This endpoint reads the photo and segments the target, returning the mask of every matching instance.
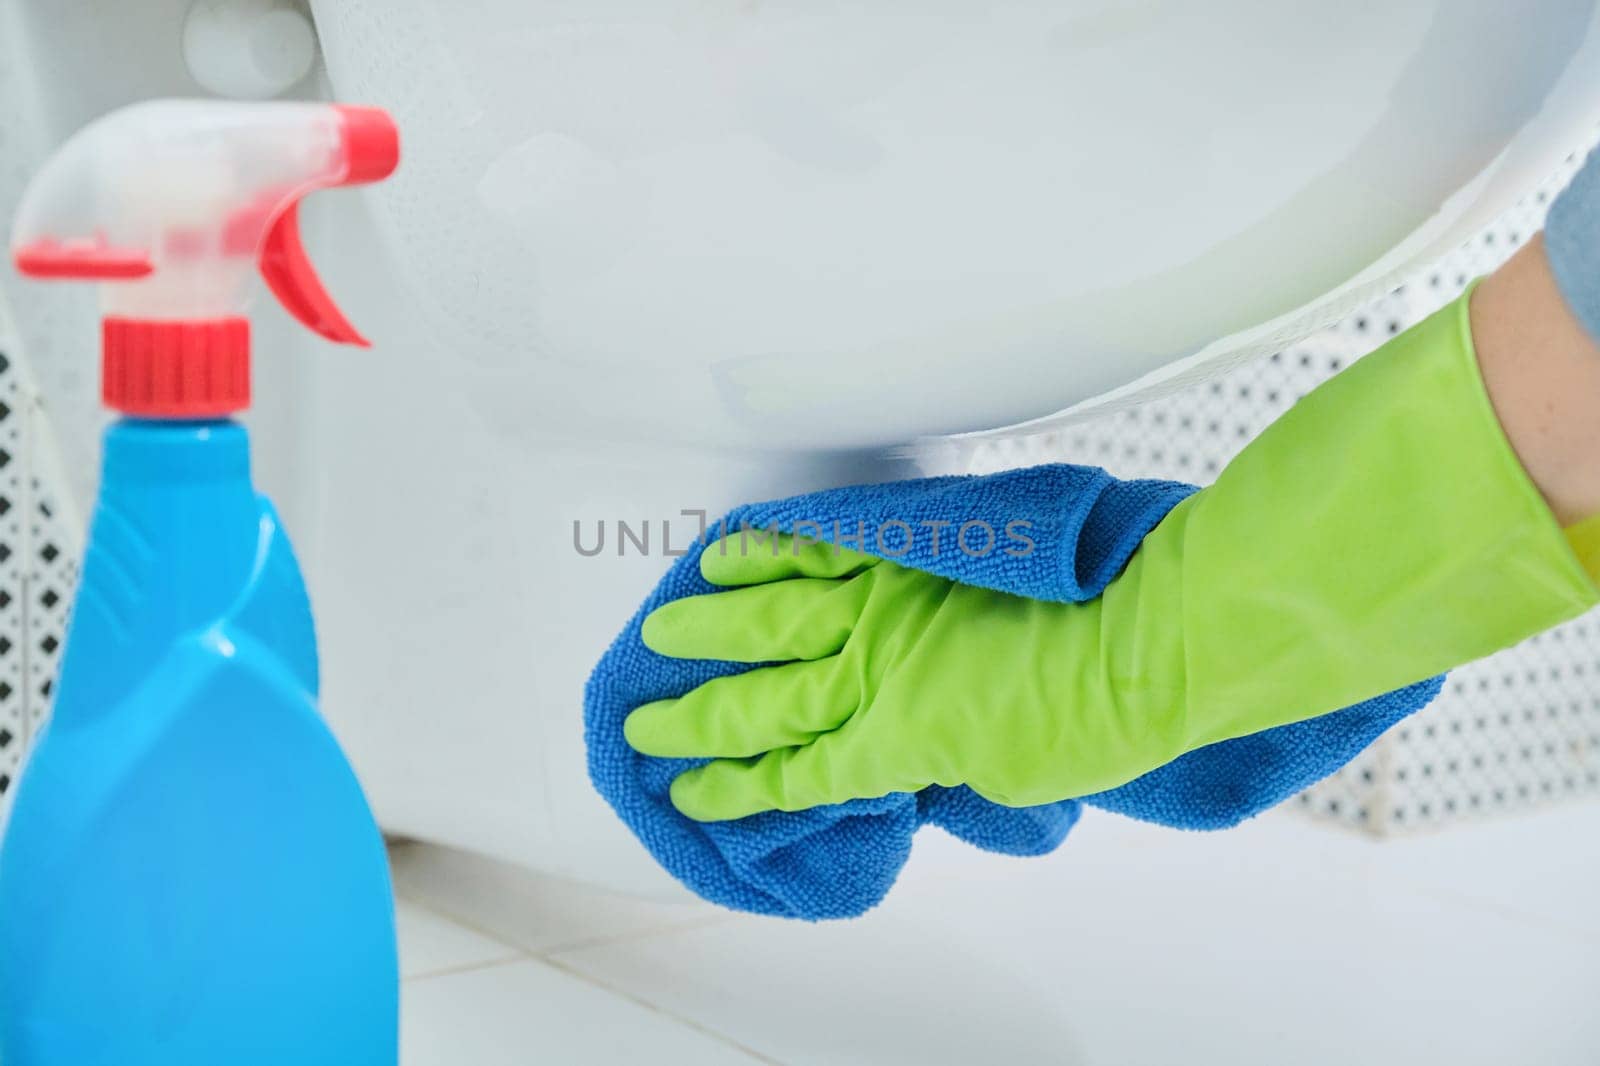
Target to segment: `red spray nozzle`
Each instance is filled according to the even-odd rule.
[[[373,107],[338,104],[335,109],[340,115],[348,169],[344,184],[364,184],[382,181],[392,175],[399,163],[399,140],[397,127],[386,111]]]
[[[209,417],[248,405],[248,374],[241,394],[239,362],[248,352],[248,331],[241,332],[252,272],[259,271],[286,310],[304,325],[334,342],[367,345],[330,297],[306,254],[299,230],[298,203],[316,189],[383,181],[399,162],[399,133],[387,113],[377,108],[319,104],[156,101],[114,111],[71,138],[40,172],[23,197],[13,233],[13,260],[27,277],[101,281],[105,318],[105,399],[120,410],[148,416]]]

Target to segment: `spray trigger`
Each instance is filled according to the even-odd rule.
[[[266,283],[287,311],[303,324],[330,341],[370,348],[370,342],[357,331],[333,301],[317,274],[305,251],[299,228],[298,200],[280,214],[268,230],[259,255],[259,269]]]

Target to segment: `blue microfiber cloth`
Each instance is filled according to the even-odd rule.
[[[737,508],[678,560],[597,664],[585,691],[585,718],[589,771],[596,788],[663,866],[703,898],[738,910],[812,920],[858,916],[882,900],[906,862],[915,830],[930,823],[984,850],[1013,855],[1042,855],[1060,845],[1086,804],[1179,829],[1218,829],[1239,823],[1340,768],[1391,725],[1432,701],[1443,683],[1439,677],[1324,716],[1196,750],[1119,788],[1097,795],[1028,808],[1005,808],[963,787],[926,789],[798,812],[767,812],[731,822],[700,824],[679,814],[667,798],[671,779],[697,762],[642,756],[626,744],[621,723],[633,707],[682,694],[710,679],[752,668],[742,663],[667,659],[648,650],[639,639],[642,621],[654,608],[678,598],[716,591],[699,573],[698,557],[725,529],[799,531],[966,583],[1042,600],[1080,602],[1097,597],[1124,566],[1145,535],[1195,487],[1166,481],[1120,481],[1099,468],[1056,464],[984,476],[949,476],[837,489]],[[1026,555],[1007,554],[1006,526],[1018,522],[1036,547]],[[988,540],[981,525],[972,527],[965,552],[954,547],[962,523],[982,522],[997,535],[995,549],[979,556]]]

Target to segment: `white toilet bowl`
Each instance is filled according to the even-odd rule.
[[[1600,10],[1594,0],[1211,0],[918,0],[313,0],[325,71],[291,91],[387,106],[405,131],[405,162],[393,182],[365,194],[327,194],[308,212],[309,240],[331,290],[377,345],[373,354],[334,353],[291,333],[264,304],[257,447],[267,488],[283,503],[313,584],[325,664],[325,706],[389,828],[601,883],[648,890],[668,883],[586,784],[579,701],[588,668],[670,560],[659,549],[664,522],[680,544],[699,510],[907,470],[894,456],[921,436],[992,429],[1191,378],[1309,332],[1465,238],[1540,178],[1600,120]],[[186,0],[18,5],[0,21],[0,60],[18,60],[0,105],[33,157],[91,115],[142,96],[200,92],[181,50]],[[31,290],[18,305],[25,340],[78,470],[90,470],[91,322]],[[651,553],[617,553],[616,521],[652,527]]]

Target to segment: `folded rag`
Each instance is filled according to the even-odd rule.
[[[1121,787],[1097,795],[1027,808],[1006,808],[983,799],[967,788],[935,788],[795,812],[768,812],[729,822],[698,823],[677,812],[668,797],[671,780],[695,762],[642,756],[623,739],[623,720],[643,703],[682,695],[712,678],[751,669],[747,664],[666,658],[648,650],[639,639],[642,620],[656,608],[675,599],[717,591],[700,576],[699,556],[725,532],[778,530],[835,542],[950,579],[1037,599],[1077,603],[1095,598],[1122,569],[1145,535],[1195,487],[1169,481],[1120,481],[1099,468],[1054,464],[984,476],[940,477],[837,489],[737,508],[679,558],[597,664],[585,691],[585,719],[589,771],[596,788],[663,866],[700,896],[730,908],[809,920],[859,916],[883,899],[909,856],[912,835],[927,823],[985,850],[1012,855],[1043,855],[1061,844],[1085,804],[1184,830],[1226,828],[1273,805],[1343,766],[1391,725],[1433,700],[1443,681],[1437,677],[1321,717],[1200,748]]]

